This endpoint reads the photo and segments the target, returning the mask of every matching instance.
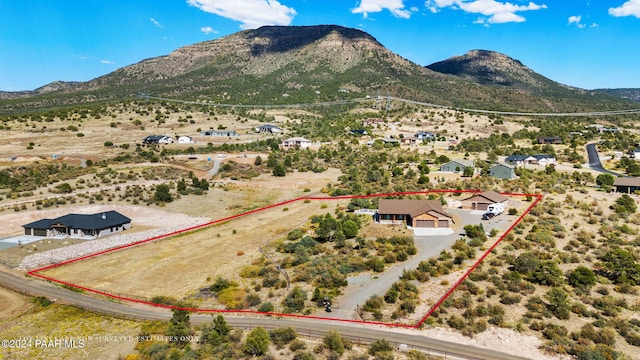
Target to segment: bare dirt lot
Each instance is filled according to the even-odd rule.
[[[10,291],[0,288],[0,324],[8,325],[10,321],[31,308],[33,306],[24,297]],[[2,327],[0,325],[0,330]]]

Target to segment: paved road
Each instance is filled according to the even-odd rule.
[[[325,321],[309,318],[263,317],[247,317],[233,316],[225,314],[225,318],[230,325],[239,328],[250,328],[261,326],[269,329],[279,327],[292,326],[301,336],[322,337],[328,330],[335,330],[356,342],[366,344],[378,339],[384,338],[396,344],[406,344],[409,348],[421,350],[434,355],[444,356],[449,359],[521,360],[530,358],[503,353],[496,349],[485,349],[469,345],[464,345],[427,337],[416,331],[410,331],[379,326],[375,326],[337,321]],[[0,286],[14,291],[32,296],[44,296],[59,302],[78,306],[87,310],[125,318],[141,320],[169,320],[172,314],[169,310],[147,306],[130,306],[116,302],[87,296],[81,293],[76,293],[40,280],[29,279],[0,270]],[[212,315],[192,314],[191,320],[194,325],[212,321]]]
[[[586,146],[589,162],[589,166],[592,170],[597,171],[603,173],[607,173],[611,174],[615,176],[622,176],[618,173],[614,172],[608,170],[603,167],[600,161],[599,155],[597,151],[597,143],[591,143]]]

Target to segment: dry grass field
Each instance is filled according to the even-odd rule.
[[[296,202],[256,213],[192,233],[161,240],[155,242],[46,271],[45,275],[73,283],[118,294],[127,294],[145,298],[161,295],[181,298],[211,284],[212,280],[221,277],[239,280],[239,271],[261,256],[258,248],[270,241],[285,235],[298,224],[306,222],[311,215],[331,211],[342,201],[326,201]],[[325,204],[330,205],[326,210],[321,208]]]

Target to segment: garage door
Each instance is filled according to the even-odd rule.
[[[485,204],[481,203],[478,203],[476,207],[477,210],[487,210],[487,209],[490,204],[484,203]]]
[[[435,223],[434,220],[417,220],[416,223],[416,227],[430,228],[434,228]]]
[[[442,228],[445,227],[445,228],[449,226],[449,220],[439,220],[438,223],[438,227]]]

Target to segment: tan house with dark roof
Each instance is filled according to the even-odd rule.
[[[495,203],[502,203],[507,202],[508,198],[496,192],[491,190],[476,194],[466,199],[462,200],[462,208],[469,210],[487,210],[488,206]]]
[[[439,200],[414,200],[392,199],[380,199],[378,209],[376,216],[376,221],[382,224],[405,224],[410,227],[417,228],[448,228],[454,223],[453,217],[444,210]]]
[[[616,177],[614,184],[615,189],[616,187],[616,192],[623,193],[633,194],[637,191],[640,191],[640,178],[634,177]]]

